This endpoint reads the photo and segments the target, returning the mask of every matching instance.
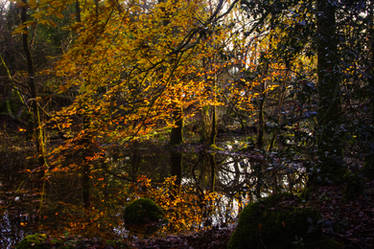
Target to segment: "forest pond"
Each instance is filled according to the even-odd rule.
[[[211,225],[218,226],[223,226],[236,220],[239,211],[245,204],[272,193],[286,190],[294,192],[301,189],[305,180],[305,170],[297,158],[288,159],[286,155],[277,154],[273,152],[265,157],[263,153],[249,148],[240,136],[229,140],[217,142],[217,148],[204,149],[201,145],[188,145],[175,151],[165,146],[149,144],[136,144],[132,148],[119,152],[118,156],[108,159],[100,169],[90,169],[90,175],[85,182],[82,171],[74,171],[68,174],[53,173],[42,187],[31,173],[18,174],[24,170],[21,165],[10,162],[13,168],[2,166],[0,178],[1,197],[0,204],[2,217],[0,223],[0,248],[10,248],[27,234],[39,231],[56,233],[61,232],[72,233],[80,229],[93,229],[89,223],[95,223],[97,227],[106,230],[105,236],[111,233],[121,237],[128,236],[120,220],[120,214],[124,204],[131,199],[131,183],[135,184],[139,183],[139,175],[146,179],[151,179],[152,184],[161,184],[164,179],[173,175],[177,176],[174,184],[195,191],[195,196],[203,196],[208,193],[215,192],[220,196],[214,203],[213,211],[206,212],[201,222],[200,227]],[[87,196],[89,197],[90,218],[84,213]],[[182,159],[179,164],[175,164],[175,155],[179,155]],[[89,188],[85,189],[84,184],[88,184]]]

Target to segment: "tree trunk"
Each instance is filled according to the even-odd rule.
[[[30,94],[31,105],[33,113],[33,126],[35,137],[35,142],[38,158],[39,165],[42,166],[46,165],[45,149],[44,144],[44,139],[43,130],[41,125],[41,121],[40,112],[37,103],[37,92],[35,83],[34,78],[35,76],[33,64],[28,42],[28,31],[26,26],[22,35],[23,47],[26,59],[27,65],[28,79],[28,83]],[[23,5],[21,9],[21,18],[22,24],[26,22],[28,18],[27,13],[27,1],[23,0]]]
[[[133,146],[132,144],[131,159],[131,168],[129,174],[130,172],[130,177],[134,183],[135,182],[136,182],[140,166],[141,161],[140,152],[141,154],[139,147],[140,149],[140,145],[138,142],[134,142]]]
[[[265,94],[262,94],[259,105],[258,118],[258,128],[256,145],[258,149],[262,150],[264,145],[263,137],[264,135],[264,108],[265,98]]]
[[[176,121],[176,124],[175,122],[176,127],[172,128],[170,136],[170,144],[171,148],[170,152],[171,164],[171,175],[176,176],[176,183],[178,186],[181,182],[182,172],[182,154],[179,147],[183,142],[183,115],[182,110],[179,110],[174,112],[174,116]]]
[[[217,134],[217,112],[216,108],[217,108],[216,106],[212,106],[212,126],[210,136],[210,145],[215,145]]]
[[[340,96],[340,83],[341,79],[338,66],[337,42],[335,12],[335,7],[330,1],[322,0],[317,0],[317,37],[318,69],[317,67],[318,80],[319,102],[317,135],[318,151],[320,162],[318,174],[317,171],[313,177],[313,181],[324,183],[334,182],[339,181],[344,170],[342,162],[342,141],[339,132],[341,115]]]
[[[82,152],[82,166],[81,171],[82,177],[81,175],[82,194],[84,207],[87,209],[90,207],[90,191],[90,174],[91,176],[90,162],[85,158],[90,155],[93,151],[91,140],[91,136],[90,132],[85,132],[84,136],[80,142],[85,147]],[[86,131],[89,127],[89,118],[84,116],[82,122],[82,129]],[[85,110],[83,115],[87,115]]]
[[[79,0],[76,0],[75,3],[76,18],[76,22],[81,22],[81,16],[80,11],[81,13],[80,8]]]
[[[210,189],[211,191],[215,191],[216,179],[216,169],[217,165],[216,158],[216,154],[214,153],[210,153],[208,154],[211,168],[210,175]]]
[[[373,126],[374,120],[374,32],[373,17],[374,19],[373,1],[368,1],[370,2],[366,3],[370,5],[367,17],[368,19],[368,44],[367,44],[369,55],[368,54],[367,76],[369,91],[370,109],[369,107],[370,112],[369,114],[371,121],[368,125],[368,132],[369,136],[367,140],[367,154],[365,160],[365,175],[371,179],[374,179],[374,124]]]
[[[266,96],[265,89],[266,91],[266,82],[263,82],[263,84],[261,84],[261,98],[259,99],[258,108],[258,126],[257,133],[256,146],[258,150],[264,150],[264,139],[265,121],[264,112]],[[256,179],[255,195],[257,199],[261,198],[261,191],[263,183],[263,174],[262,169],[265,165],[261,163],[254,163],[253,168]],[[269,61],[265,60],[267,61],[264,61],[264,74],[267,74],[269,70],[268,71],[269,65]]]
[[[84,162],[84,164],[82,167],[82,180],[81,178],[82,184],[82,194],[84,207],[87,209],[90,207],[90,170],[90,166],[86,163],[88,162]]]

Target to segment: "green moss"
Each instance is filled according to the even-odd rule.
[[[45,249],[50,248],[46,244],[45,242],[47,238],[46,234],[42,234],[38,233],[36,234],[28,235],[16,245],[15,249]]]
[[[230,239],[228,246],[229,249],[267,248],[267,249],[314,248],[321,246],[322,240],[322,233],[319,224],[320,217],[318,212],[309,208],[300,208],[296,206],[300,201],[298,198],[290,194],[279,194],[261,200],[256,203],[250,205],[245,208],[240,215],[238,226]]]
[[[131,231],[147,234],[152,233],[157,230],[163,218],[163,213],[162,209],[151,200],[146,198],[142,198],[133,202],[125,208],[123,217],[127,228]]]

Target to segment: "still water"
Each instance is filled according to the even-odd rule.
[[[93,229],[89,223],[98,223],[109,232],[121,237],[126,236],[126,232],[120,221],[121,205],[130,199],[127,195],[129,183],[137,181],[138,176],[144,175],[156,183],[162,182],[164,178],[173,175],[177,175],[177,183],[184,187],[189,187],[202,195],[208,191],[218,192],[221,196],[215,205],[215,211],[207,213],[204,222],[200,225],[208,224],[218,226],[223,226],[235,221],[241,208],[247,203],[276,192],[287,191],[296,192],[302,188],[305,181],[305,170],[297,158],[288,158],[284,155],[272,153],[266,155],[254,149],[245,148],[245,144],[238,139],[218,143],[218,149],[205,149],[198,145],[190,145],[176,150],[172,150],[166,146],[147,144],[138,144],[130,149],[120,150],[107,157],[100,167],[91,168],[88,180],[89,186],[89,193],[82,184],[82,172],[76,171],[52,174],[42,187],[31,173],[26,173],[20,165],[16,169],[3,167],[0,176],[0,248],[11,248],[26,235],[35,232],[41,231],[52,233],[67,232],[62,228],[70,227],[72,233],[75,229]],[[91,215],[88,219],[84,213],[85,195],[90,197],[90,211]],[[170,160],[176,156],[181,160]]]

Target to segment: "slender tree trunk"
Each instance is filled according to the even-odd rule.
[[[218,121],[217,120],[217,107],[214,105],[210,106],[203,107],[202,116],[202,122],[203,120],[201,142],[208,148],[215,145],[218,130],[217,125]],[[205,177],[210,178],[206,181],[211,191],[215,191],[216,173],[216,166],[217,166],[215,153],[213,152],[205,151],[200,155],[202,160],[207,163],[202,163],[202,167],[206,167],[201,171],[206,173],[209,171],[210,175]],[[215,73],[212,83],[212,92],[214,101],[216,101],[217,95],[216,97],[217,76]],[[207,65],[204,60],[202,65],[206,66]],[[212,64],[215,59],[208,63]],[[208,82],[208,78],[204,79]]]
[[[42,166],[46,165],[45,149],[44,144],[44,137],[43,130],[41,124],[41,120],[40,113],[37,102],[37,91],[34,79],[35,75],[31,53],[29,48],[28,39],[28,31],[26,26],[22,35],[23,48],[25,55],[27,64],[28,78],[28,85],[30,90],[31,104],[32,109],[33,113],[33,126],[35,137],[35,143],[38,156],[39,165]],[[23,0],[23,5],[21,9],[21,18],[22,24],[26,22],[28,18],[27,11],[27,1]]]
[[[262,86],[261,92],[262,91],[261,95],[261,99],[259,100],[258,111],[258,125],[257,134],[256,145],[257,149],[262,150],[264,146],[264,108],[266,96],[266,93],[264,93],[265,89],[266,88],[264,84]]]
[[[181,182],[182,172],[182,154],[179,147],[183,142],[183,113],[181,109],[179,110],[174,112],[174,116],[176,120],[176,127],[172,128],[170,136],[170,142],[171,148],[170,152],[171,164],[171,175],[176,176],[176,183],[178,186]]]
[[[90,166],[86,163],[88,162],[84,162],[84,164],[82,167],[82,194],[84,207],[87,209],[90,207]]]
[[[201,119],[200,123],[201,123],[199,132],[200,134],[200,143],[207,145],[209,144],[209,134],[211,133],[210,130],[210,119],[209,110],[209,106],[205,106],[201,109],[200,114],[201,112]]]
[[[212,126],[210,136],[210,140],[209,138],[210,145],[215,145],[216,141],[217,133],[217,108],[216,106],[212,106]]]
[[[95,12],[96,18],[98,21],[99,13],[99,0],[94,0],[95,4]]]
[[[318,66],[317,70],[318,78],[319,103],[318,120],[318,151],[321,164],[319,166],[318,181],[325,183],[339,181],[343,171],[342,156],[343,151],[342,146],[341,134],[339,134],[339,129],[341,121],[340,80],[340,74],[338,66],[337,37],[336,32],[335,7],[331,1],[321,0],[317,0],[317,38]],[[314,182],[316,178],[312,177]]]
[[[217,120],[217,108],[214,104],[212,107],[212,125],[210,137],[210,145],[215,145],[216,141],[217,134],[218,130],[217,125],[218,121]],[[218,81],[216,73],[215,73],[213,81],[213,95],[214,101],[217,101],[216,90],[217,85],[217,81]]]
[[[209,156],[210,165],[211,169],[210,174],[211,172],[210,181],[210,189],[211,191],[215,191],[216,171],[216,166],[217,166],[215,153],[213,152],[212,152],[208,154]],[[216,110],[217,112],[217,108],[216,106],[212,106],[212,124],[209,143],[211,144],[209,145],[215,145],[216,141],[217,131],[217,115]],[[215,84],[214,82],[214,86],[215,88]]]
[[[209,185],[209,170],[210,160],[208,160],[207,155],[208,155],[205,151],[201,151],[199,154],[199,164],[200,168],[199,173],[199,184],[203,190],[207,189]]]
[[[261,98],[259,99],[258,106],[258,122],[257,129],[256,148],[261,151],[264,150],[264,128],[265,130],[264,112],[266,96],[265,90],[266,88],[266,82],[264,82],[261,86]],[[261,198],[261,191],[263,183],[263,179],[262,168],[264,167],[263,163],[255,162],[252,167],[253,167],[255,178],[256,176],[256,183],[254,192],[257,199]],[[269,63],[268,61],[264,61],[264,74],[268,74],[268,69]]]
[[[217,115],[217,107],[214,105],[210,106],[204,106],[201,111],[201,120],[202,122],[200,136],[200,142],[206,146],[216,145],[215,144],[218,131],[217,122],[218,124]],[[212,92],[214,101],[216,101],[217,97],[216,89],[217,83],[217,76],[215,73],[212,83]],[[203,62],[203,67],[206,68],[210,65],[214,63],[215,59],[209,60],[208,61],[203,59],[202,64]],[[207,76],[205,79],[206,82],[210,82]],[[208,69],[213,71],[213,68]]]
[[[81,13],[79,1],[80,0],[76,0],[75,3],[76,18],[76,22],[81,22],[81,14],[79,13]]]
[[[368,125],[368,132],[369,136],[367,140],[367,154],[365,160],[365,170],[366,176],[370,178],[370,179],[374,179],[374,124],[373,126],[374,120],[374,24],[373,26],[374,12],[373,8],[374,1],[368,1],[369,7],[368,16],[367,14],[368,22],[368,43],[367,45],[369,54],[368,56],[367,75],[369,91],[370,109],[369,107],[370,112],[369,114],[371,121]]]
[[[277,116],[277,121],[278,127],[274,130],[271,141],[270,142],[267,151],[271,151],[274,148],[277,138],[279,135],[281,128],[282,115],[281,113],[283,106],[285,96],[286,92],[285,89],[286,89],[286,85],[288,78],[290,70],[289,67],[289,63],[286,59],[286,70],[285,79],[281,81],[280,86],[280,91],[279,95],[278,104],[276,111],[275,116]],[[279,144],[278,142],[278,146],[279,148]]]
[[[264,110],[266,94],[264,93],[263,93],[265,89],[265,85],[262,86],[262,90],[261,99],[259,100],[258,111],[258,125],[257,134],[256,145],[257,149],[262,150],[264,149]],[[262,173],[262,169],[264,165],[261,163],[254,163],[253,167],[256,180],[255,195],[257,199],[261,198],[262,178],[263,178]]]
[[[260,101],[259,109],[258,114],[258,129],[257,140],[256,142],[257,148],[262,150],[264,145],[263,137],[264,135],[264,111],[263,109],[265,100],[265,96],[262,96],[261,100]]]
[[[86,158],[93,150],[92,146],[91,145],[91,135],[89,132],[85,132],[85,137],[82,138],[81,143],[85,147],[83,152],[82,153],[82,159],[81,178],[82,194],[84,207],[87,209],[90,207],[90,175],[91,172],[89,162]],[[83,117],[82,126],[83,130],[87,130],[89,127],[89,118],[85,117]],[[85,113],[82,115],[86,115]]]
[[[140,144],[136,142],[132,145],[131,160],[131,162],[130,177],[134,183],[135,182],[137,178],[141,160],[139,148],[140,146]]]
[[[215,153],[210,153],[208,154],[211,168],[210,175],[210,189],[211,191],[215,191],[216,179],[216,168],[217,166],[216,157]]]

